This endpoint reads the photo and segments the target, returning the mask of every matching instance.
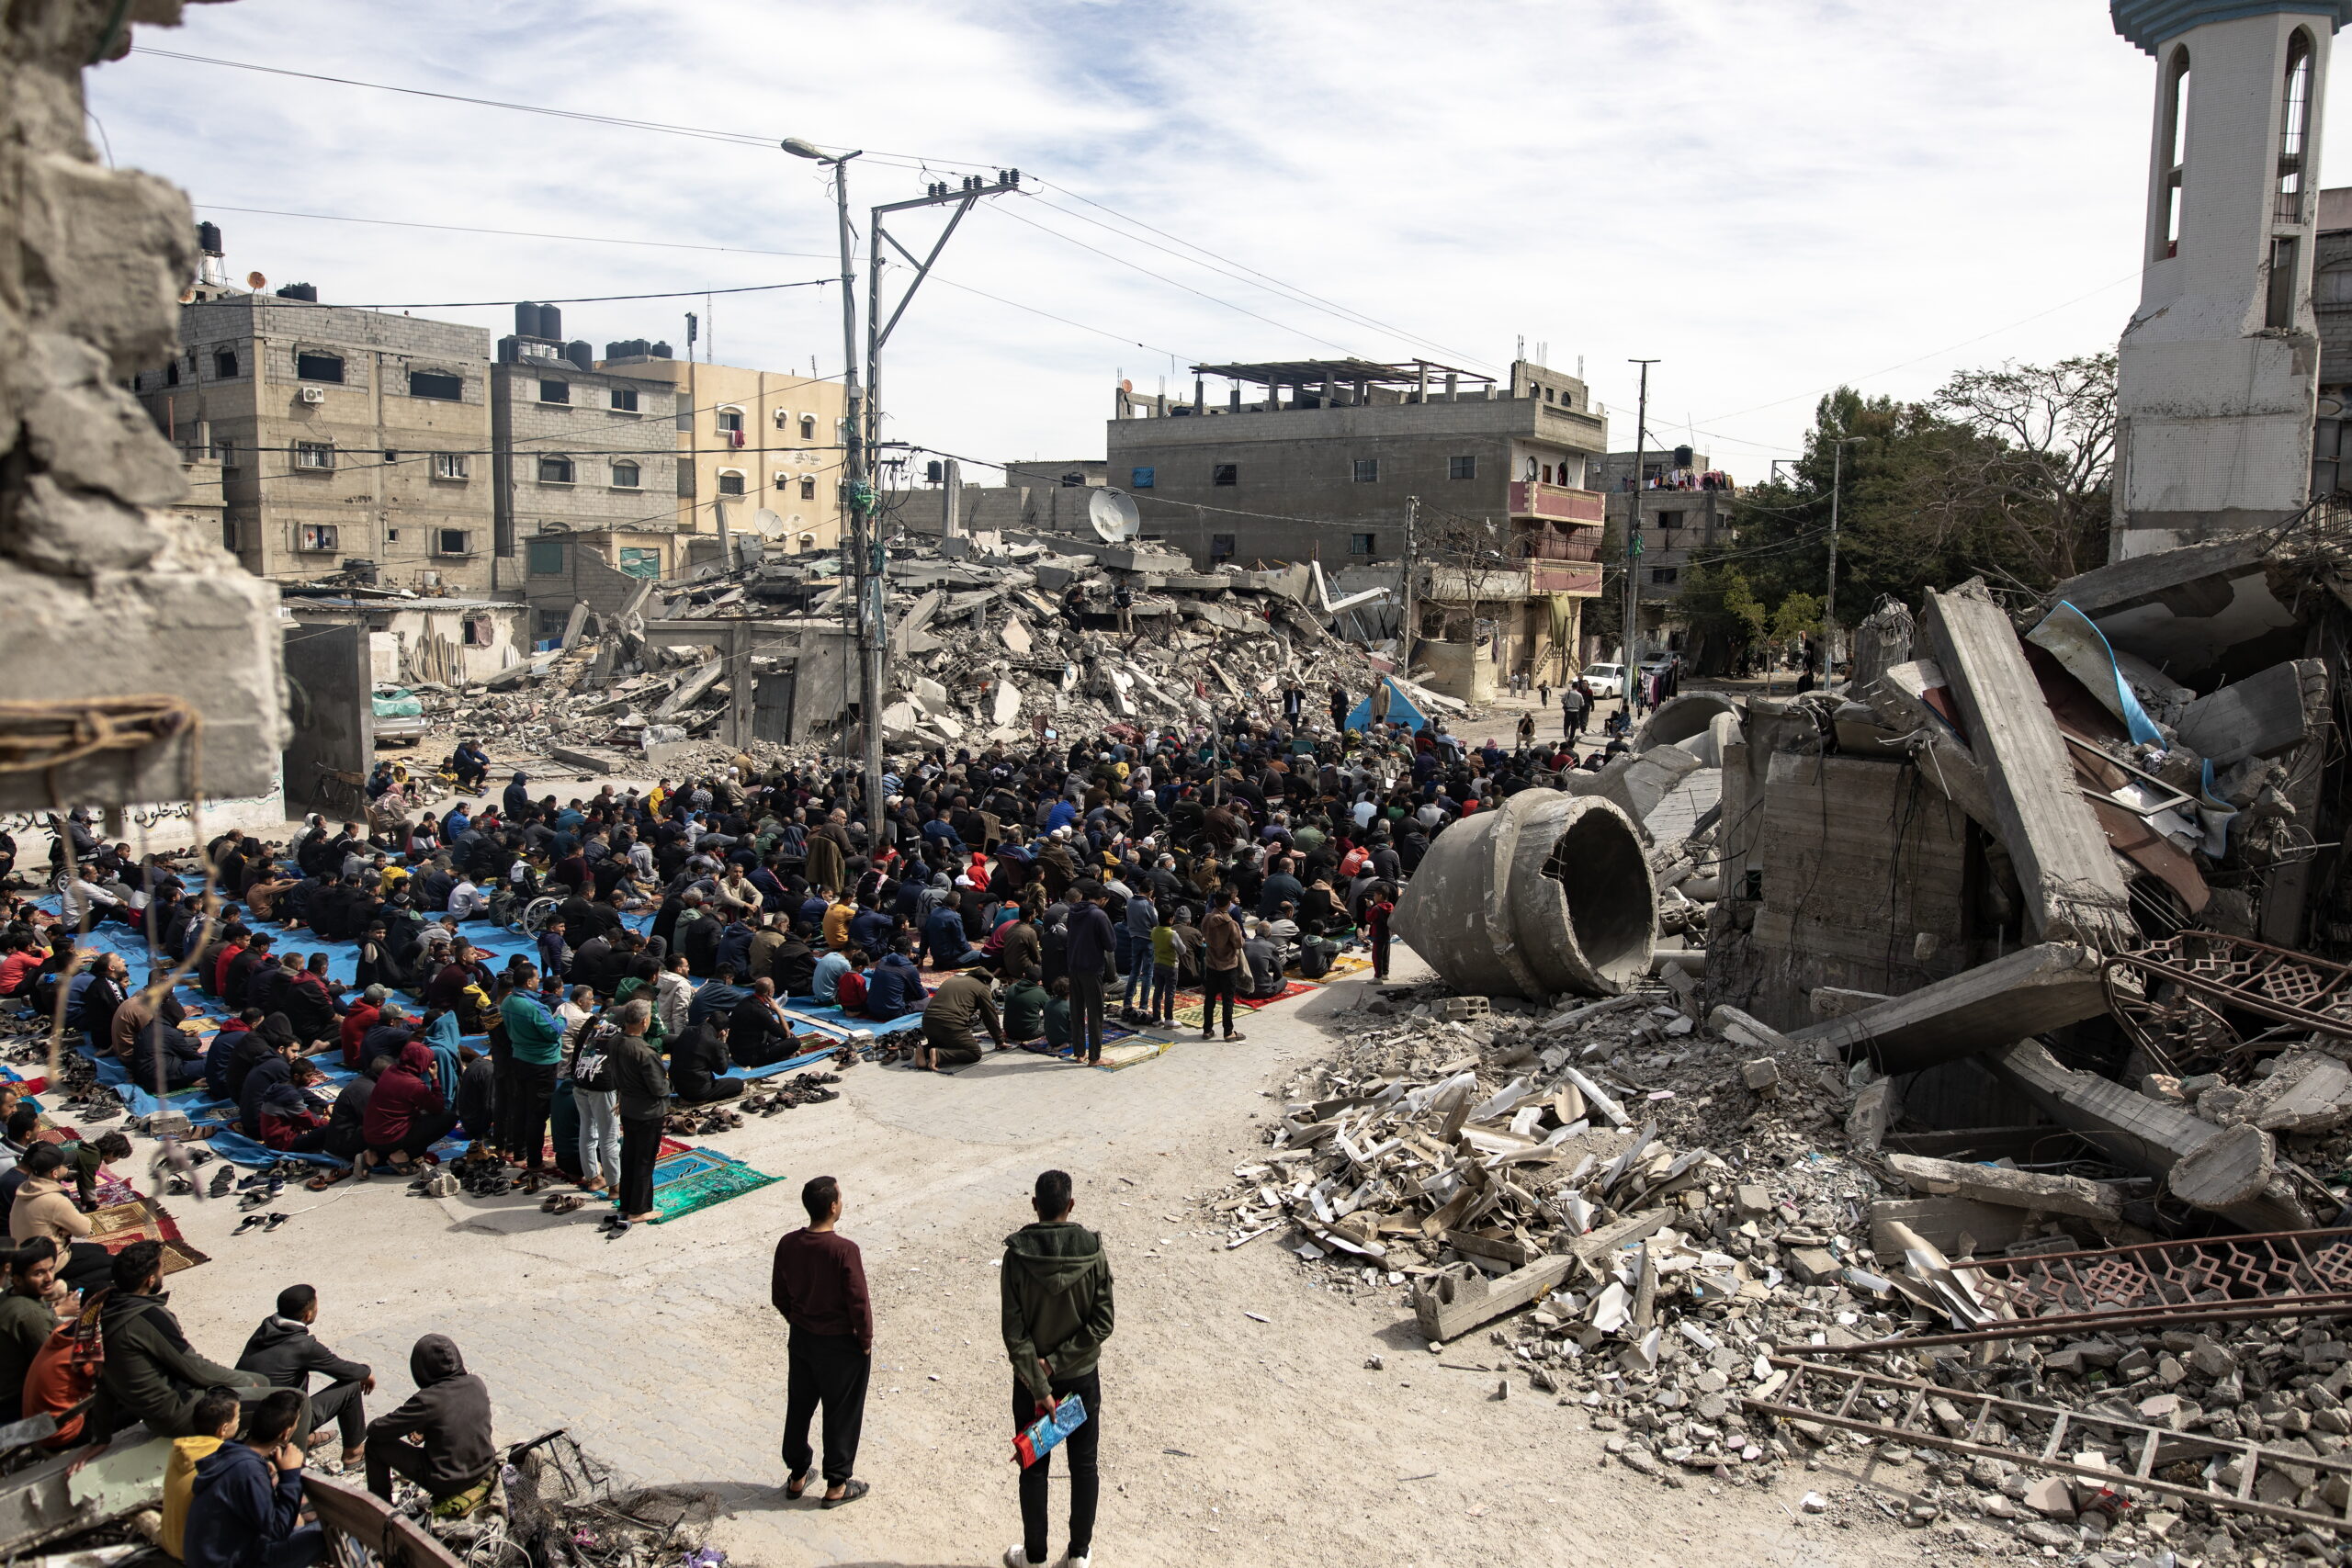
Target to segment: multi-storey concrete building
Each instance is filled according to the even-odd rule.
[[[1642,472],[1638,489],[1634,476],[1635,452],[1609,453],[1597,466],[1596,484],[1605,495],[1611,540],[1623,541],[1628,519],[1639,508],[1641,547],[1634,569],[1638,575],[1636,604],[1644,655],[1683,650],[1683,624],[1676,603],[1695,561],[1704,561],[1731,541],[1731,509],[1736,488],[1728,474],[1713,469],[1706,455],[1686,446],[1641,453]]]
[[[2312,297],[2320,344],[2316,420],[2314,426],[2312,495],[2325,496],[2352,484],[2352,441],[2346,429],[2352,422],[2352,186],[2319,191]]]
[[[1439,678],[1463,691],[1514,674],[1555,678],[1574,654],[1579,604],[1600,591],[1603,497],[1589,487],[1589,471],[1606,449],[1606,420],[1580,379],[1525,360],[1513,363],[1507,382],[1430,362],[1308,361],[1198,366],[1191,401],[1138,396],[1123,386],[1107,433],[1107,478],[1136,499],[1147,534],[1191,555],[1197,565],[1313,560],[1357,583],[1381,567],[1401,590],[1408,557],[1417,563],[1415,637],[1460,649],[1417,649],[1415,658],[1463,666]],[[1209,397],[1207,377],[1227,383],[1223,400]]]
[[[838,547],[845,397],[839,380],[675,359],[651,351],[666,344],[612,344],[597,368],[608,375],[667,386],[675,402],[676,530],[688,564],[718,558],[720,532],[763,535],[768,548],[816,553]]]
[[[206,281],[180,314],[181,354],[169,366],[137,377],[133,391],[182,451],[205,454],[221,465],[222,542],[256,575],[297,581],[355,567],[387,586],[488,590],[492,558],[489,333],[481,329],[319,302],[308,284],[261,295]]]
[[[536,636],[556,636],[580,596],[577,582],[584,570],[573,558],[586,553],[633,579],[659,578],[689,564],[678,533],[679,445],[677,394],[669,383],[596,369],[586,343],[562,341],[560,314],[552,307],[517,305],[517,333],[500,340],[491,376],[498,588],[521,590],[537,612]]]

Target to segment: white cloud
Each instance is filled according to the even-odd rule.
[[[1672,439],[1694,420],[1718,463],[1746,477],[1794,446],[1819,389],[1919,359],[1861,382],[1867,391],[1921,395],[1955,367],[2107,347],[2132,306],[2153,63],[2120,39],[2090,0],[1980,0],[1966,7],[1728,0],[1472,0],[1460,4],[1043,3],[573,0],[418,0],[396,8],[307,0],[243,0],[138,36],[153,47],[477,96],[873,149],[852,171],[857,206],[918,194],[925,175],[878,160],[897,152],[1018,166],[1054,184],[976,211],[948,247],[940,276],[1100,329],[1092,333],[944,288],[915,305],[885,361],[888,434],[985,458],[1098,454],[1114,375],[1188,389],[1193,358],[1460,354],[1498,367],[1521,333],[1564,367],[1583,356],[1619,446],[1632,437],[1630,355],[1654,355],[1652,432]],[[826,276],[834,227],[821,171],[777,152],[137,56],[91,73],[91,98],[118,159],[184,183],[202,203],[810,253],[809,260],[507,239],[220,213],[234,272],[317,282],[328,300],[399,302],[613,294]],[[718,356],[742,365],[840,367],[839,304],[831,288],[719,299]],[[1327,313],[1105,231],[1073,191],[1417,337]],[[585,338],[683,337],[684,299],[568,307],[567,329]],[[1233,310],[1053,238],[1050,228],[1255,313]],[[441,312],[504,330],[503,310]]]

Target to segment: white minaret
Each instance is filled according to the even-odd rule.
[[[2156,84],[2141,301],[2120,343],[2116,518],[2109,557],[2120,559],[2288,517],[2309,499],[2318,348],[2311,293],[2319,133],[2332,36],[2352,15],[2352,0],[2110,0],[2118,33],[2154,57]]]

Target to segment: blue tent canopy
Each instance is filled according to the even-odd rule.
[[[1390,723],[1401,723],[1417,731],[1428,720],[1428,716],[1419,709],[1392,679],[1383,676],[1381,683],[1388,688],[1390,696],[1387,718]],[[1344,728],[1363,732],[1369,729],[1372,720],[1372,696],[1368,693],[1348,715]]]

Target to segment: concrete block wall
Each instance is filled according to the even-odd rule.
[[[178,351],[177,298],[195,271],[194,220],[185,193],[148,174],[106,168],[85,139],[81,75],[85,60],[119,58],[130,48],[130,24],[175,24],[179,0],[42,0],[0,8],[0,666],[15,677],[12,699],[54,702],[65,715],[84,697],[165,695],[189,703],[202,721],[193,731],[130,750],[101,751],[52,771],[0,773],[0,811],[47,807],[56,799],[96,806],[186,798],[198,768],[207,795],[260,795],[273,789],[285,728],[274,586],[246,574],[198,525],[168,511],[187,495],[177,454],[121,382],[170,361]]]

